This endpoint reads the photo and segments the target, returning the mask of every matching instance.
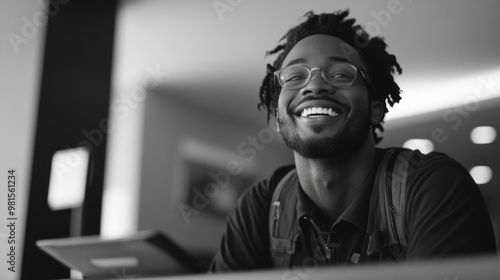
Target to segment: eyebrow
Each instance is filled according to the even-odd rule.
[[[333,62],[337,61],[340,62],[347,62],[352,63],[351,61],[343,57],[335,56],[330,56],[326,58],[328,61]],[[286,65],[284,66],[288,66],[298,64],[303,64],[307,63],[307,60],[303,58],[299,58],[292,60]]]

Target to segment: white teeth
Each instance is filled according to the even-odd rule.
[[[318,115],[338,116],[339,113],[331,108],[319,107],[308,107],[310,108],[305,108],[301,113],[301,117],[319,117]]]

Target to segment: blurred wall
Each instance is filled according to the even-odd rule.
[[[33,22],[33,17],[37,14],[43,13],[43,6],[36,1],[0,1],[0,34],[2,38],[0,42],[0,129],[1,133],[0,142],[0,169],[2,173],[2,186],[6,184],[5,174],[9,168],[15,168],[17,172],[17,203],[16,214],[18,218],[16,230],[16,244],[17,264],[15,273],[7,270],[8,265],[6,261],[7,248],[12,244],[7,244],[8,228],[4,226],[0,227],[0,252],[2,256],[2,264],[0,268],[0,279],[8,280],[13,279],[19,279],[25,226],[25,218],[27,206],[27,197],[31,172],[31,160],[32,156],[34,128],[40,82],[42,55],[45,32],[45,24],[36,25],[34,29],[28,29],[26,22]],[[7,190],[3,186],[0,191],[0,218],[3,225],[6,219],[6,204]],[[13,44],[9,38],[13,38]],[[39,19],[43,22],[43,18]]]
[[[139,215],[139,229],[157,228],[162,230],[183,245],[203,255],[214,254],[220,243],[220,239],[225,227],[226,217],[211,214],[208,210],[191,206],[197,214],[189,215],[184,214],[179,207],[183,205],[189,205],[188,194],[193,191],[188,184],[190,174],[186,162],[191,161],[210,164],[208,172],[212,171],[216,174],[222,172],[230,175],[228,181],[235,181],[237,176],[244,175],[252,178],[253,182],[266,178],[278,167],[284,164],[293,162],[292,152],[282,143],[279,135],[273,127],[273,123],[269,126],[263,121],[261,126],[247,122],[235,116],[204,108],[182,98],[182,89],[161,88],[147,95],[144,121],[140,200]],[[234,176],[227,171],[228,162],[237,162],[240,172]],[[172,95],[171,90],[179,91]],[[230,184],[227,188],[236,187]]]

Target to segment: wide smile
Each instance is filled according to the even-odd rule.
[[[324,98],[309,98],[301,102],[300,102],[298,106],[293,109],[293,114],[297,120],[305,124],[312,124],[316,125],[321,124],[328,124],[335,123],[350,110],[348,105],[335,100]]]
[[[348,111],[349,105],[331,99],[323,98],[308,98],[299,103],[296,107],[292,109],[293,114],[297,117],[302,118],[334,118],[339,116],[343,114]]]
[[[299,112],[300,119],[301,118],[323,118],[336,117],[340,115],[340,112],[333,108],[327,107],[307,107],[303,109]]]

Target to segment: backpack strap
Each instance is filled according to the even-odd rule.
[[[388,253],[396,260],[405,260],[408,247],[407,237],[404,230],[404,213],[406,201],[406,188],[409,173],[423,156],[418,150],[400,149],[389,149],[384,156],[379,166],[376,179],[376,183],[378,187],[378,191],[380,218],[380,228],[383,235],[384,241],[379,243],[377,247],[381,246],[386,248]]]
[[[277,185],[272,197],[272,202],[270,210],[269,223],[271,254],[274,267],[289,267],[291,263],[291,257],[295,251],[295,242],[299,234],[298,224],[296,221],[296,208],[298,197],[297,192],[293,186],[298,186],[298,178],[296,170],[294,168],[284,176]]]

